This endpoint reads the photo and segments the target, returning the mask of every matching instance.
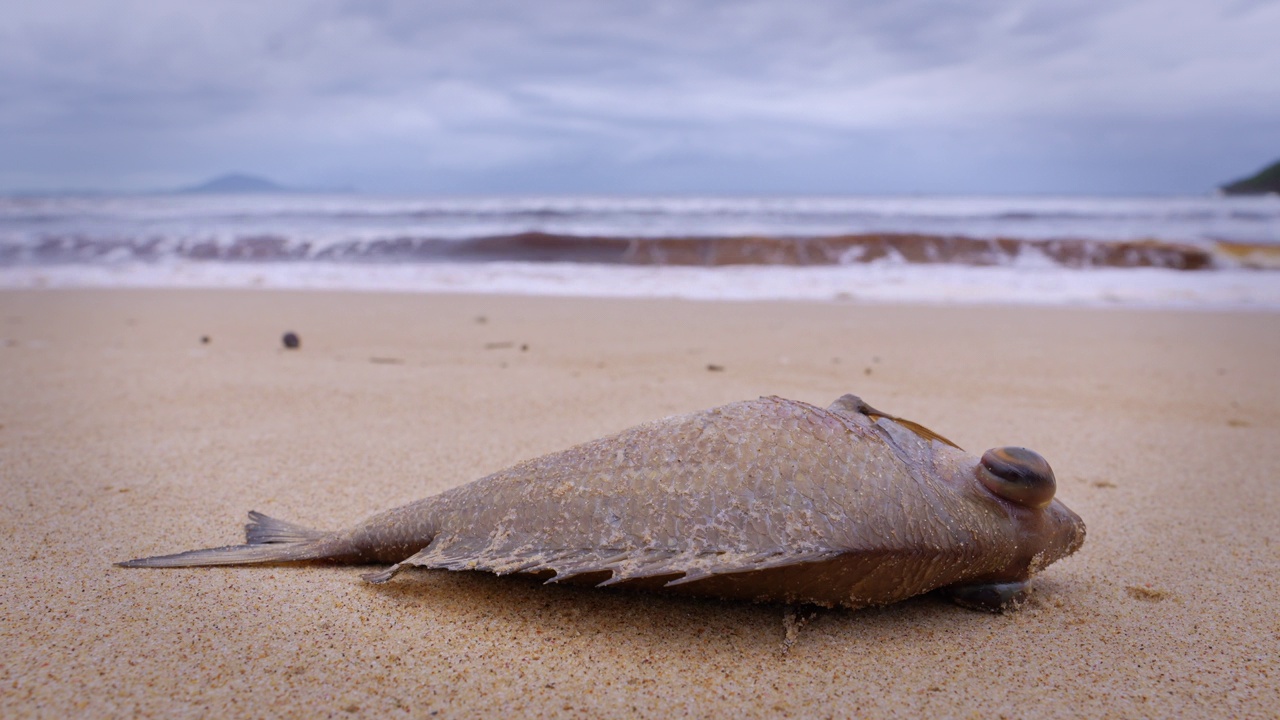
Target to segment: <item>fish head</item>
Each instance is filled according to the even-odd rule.
[[[1085,525],[1080,517],[1055,498],[1056,478],[1048,462],[1038,453],[1022,447],[1004,447],[989,449],[971,466],[969,486],[975,494],[986,495],[985,501],[994,504],[1005,518],[1017,551],[1011,572],[1024,578],[1029,577],[1048,565],[1072,554],[1082,546],[1085,538]]]
[[[1080,517],[1055,498],[1057,480],[1047,460],[1036,452],[1022,447],[994,448],[977,457],[941,435],[919,424],[872,408],[860,398],[851,394],[839,398],[827,409],[846,419],[864,436],[882,441],[923,484],[932,488],[922,516],[934,513],[945,519],[939,526],[947,533],[959,528],[964,544],[975,543],[992,562],[990,573],[976,579],[985,582],[1023,582],[1050,564],[1070,555],[1083,546],[1086,526]]]

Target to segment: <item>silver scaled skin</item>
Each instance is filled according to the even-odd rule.
[[[995,449],[977,458],[920,425],[875,410],[850,394],[825,409],[772,396],[647,423],[604,438],[524,462],[468,484],[374,516],[348,530],[322,533],[251,512],[246,544],[126,561],[124,567],[174,567],[326,560],[355,564],[395,563],[364,578],[381,584],[408,567],[534,574],[552,581],[630,587],[689,595],[857,608],[887,604],[943,587],[964,606],[1001,611],[1027,597],[1030,576],[1081,547],[1086,533],[1082,520],[1054,498],[1053,472],[1039,455],[1021,448]]]

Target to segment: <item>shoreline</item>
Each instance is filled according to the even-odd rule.
[[[1272,380],[1280,346],[1280,314],[1249,312],[747,301],[707,302],[453,294],[236,290],[0,290],[0,456],[7,551],[0,564],[10,590],[0,602],[0,715],[122,715],[633,716],[995,715],[1044,716],[1265,716],[1280,704],[1272,610],[1280,576],[1279,389]],[[111,567],[130,557],[238,541],[247,510],[330,529],[529,458],[652,419],[769,393],[822,404],[846,392],[931,428],[971,450],[1016,443],[1042,452],[1057,472],[1060,498],[1084,518],[1090,532],[1082,551],[1041,574],[1032,604],[998,617],[964,610],[930,596],[879,609],[806,613],[788,650],[785,608],[542,585],[478,573],[412,572],[383,587],[360,582],[361,568],[315,566],[149,571]],[[279,344],[286,329],[302,337],[296,352]]]
[[[533,297],[576,297],[726,301],[808,301],[859,304],[996,305],[1054,307],[1132,307],[1187,309],[1280,311],[1280,283],[1272,272],[1260,270],[1177,271],[1155,268],[1107,268],[1075,270],[1038,266],[990,267],[889,264],[830,266],[730,266],[718,267],[598,265],[574,263],[426,263],[400,264],[301,262],[283,263],[172,262],[140,264],[26,266],[0,267],[0,291],[44,289],[295,290],[318,292],[391,292],[417,294],[509,294]]]

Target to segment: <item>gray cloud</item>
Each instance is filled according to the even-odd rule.
[[[366,189],[447,192],[1198,192],[1280,155],[1280,42],[1280,1],[1223,3],[1191,0],[900,2],[715,3],[455,2],[92,3],[60,0],[7,9],[0,30],[0,188],[90,186],[132,189],[180,184],[226,169],[243,168],[303,184],[355,184]]]

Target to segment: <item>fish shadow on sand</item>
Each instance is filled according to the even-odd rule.
[[[433,613],[432,622],[466,626],[480,621],[499,636],[524,637],[535,631],[565,639],[568,644],[604,637],[623,643],[632,651],[666,654],[695,652],[710,656],[754,654],[771,655],[835,645],[848,652],[867,652],[887,641],[918,639],[920,633],[990,632],[991,628],[1015,622],[1017,611],[1003,615],[978,613],[955,606],[940,593],[930,593],[886,606],[858,610],[674,596],[636,590],[543,584],[541,579],[527,576],[498,577],[487,573],[429,571],[403,574],[395,583],[368,586],[368,592],[388,602],[387,613]],[[1036,608],[1042,602],[1034,596],[1029,605]],[[1045,583],[1047,593],[1060,590]]]

